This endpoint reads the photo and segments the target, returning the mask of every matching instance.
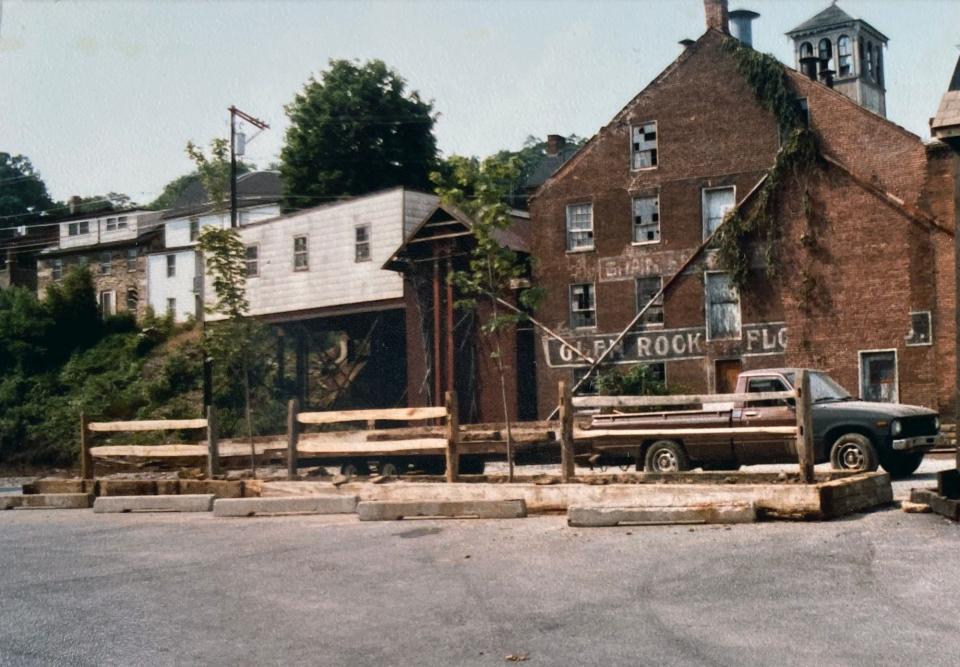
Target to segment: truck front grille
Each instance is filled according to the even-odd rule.
[[[906,417],[899,420],[902,424],[902,432],[897,438],[906,438],[927,435],[935,435],[937,431],[935,423],[936,416],[916,416],[912,417]]]

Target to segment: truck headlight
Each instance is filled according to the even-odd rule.
[[[902,430],[902,423],[898,420],[894,419],[891,423],[891,432],[893,436],[897,436],[901,434]]]
[[[941,424],[939,416],[938,416],[934,418],[934,425],[935,431],[939,432],[940,430]]]

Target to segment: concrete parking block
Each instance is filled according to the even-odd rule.
[[[22,496],[17,494],[18,495],[11,494],[9,495],[5,494],[0,496],[0,510],[6,510],[21,507],[22,503]]]
[[[640,525],[647,524],[720,524],[747,523],[756,521],[757,515],[755,506],[751,503],[738,503],[694,506],[630,507],[570,507],[568,511],[568,525],[580,527],[607,527],[622,524]]]
[[[44,509],[86,509],[91,506],[92,498],[91,494],[81,493],[51,493],[47,494],[24,494],[22,497],[22,503],[21,507],[25,508]]]
[[[314,495],[305,496],[216,499],[213,505],[214,517],[245,517],[257,515],[296,514],[336,514],[355,513],[359,498],[354,495]]]
[[[521,518],[526,516],[526,505],[523,499],[503,500],[443,501],[363,501],[357,504],[357,512],[361,521],[397,520],[406,517],[483,518]]]
[[[194,494],[192,495],[167,495],[98,497],[94,503],[94,513],[149,512],[206,512],[211,511],[214,500],[214,494]]]

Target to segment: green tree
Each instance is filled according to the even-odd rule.
[[[53,203],[49,195],[45,184],[26,156],[0,152],[0,227],[9,224],[24,224],[31,221],[40,212],[52,207]]]
[[[208,156],[196,145],[192,141],[187,143],[186,152],[189,158],[195,163],[197,175],[207,194],[208,199],[215,211],[222,211],[227,209],[231,186],[230,175],[229,142],[222,138],[216,138],[210,141],[210,155]]]
[[[517,281],[530,275],[529,260],[498,242],[498,232],[508,229],[513,223],[507,199],[509,184],[515,181],[519,168],[516,158],[504,160],[494,156],[484,159],[453,156],[448,160],[449,174],[434,172],[432,178],[436,184],[436,191],[445,205],[456,207],[471,217],[474,244],[469,257],[467,268],[453,273],[452,280],[460,293],[459,307],[474,309],[484,320],[480,331],[492,338],[494,350],[492,354],[499,376],[503,414],[506,432],[509,479],[513,479],[513,440],[507,400],[506,377],[501,340],[502,332],[511,330],[526,317],[523,313],[504,309],[501,304],[513,300]],[[522,306],[532,311],[543,296],[541,290],[534,288],[520,292],[519,300]],[[478,307],[478,300],[489,305],[489,310]]]
[[[45,306],[54,323],[49,330],[49,338],[47,347],[54,360],[66,360],[75,350],[88,348],[96,343],[103,333],[103,322],[99,308],[92,276],[87,266],[81,266],[68,271],[62,282],[49,285],[46,291]]]
[[[425,189],[430,186],[429,174],[437,167],[437,151],[433,128],[435,121],[432,102],[422,100],[416,91],[407,93],[405,79],[378,59],[362,64],[345,60],[332,60],[319,79],[311,78],[303,89],[285,109],[290,121],[281,155],[281,172],[287,209],[307,208],[333,197],[357,195],[395,186]]]

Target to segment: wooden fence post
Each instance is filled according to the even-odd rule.
[[[446,481],[451,483],[458,481],[459,469],[459,453],[458,449],[459,437],[459,424],[457,396],[455,391],[447,391],[445,395],[447,412],[446,425],[447,446],[446,449]]]
[[[90,435],[88,428],[89,419],[85,414],[81,412],[80,419],[80,445],[81,453],[81,471],[80,475],[81,479],[94,479],[94,464],[90,449],[89,439]]]
[[[559,390],[560,442],[561,450],[561,479],[563,483],[569,483],[575,474],[573,428],[573,413],[571,392],[565,380],[559,380]]]
[[[294,480],[298,478],[298,470],[297,447],[299,435],[299,430],[297,420],[297,415],[299,411],[299,400],[295,398],[288,401],[287,430],[287,464],[288,480]]]
[[[213,405],[208,405],[206,410],[207,428],[207,475],[208,479],[212,479],[217,475],[221,475],[218,440],[218,429],[216,409]]]
[[[812,406],[810,392],[810,380],[808,370],[799,370],[797,377],[795,389],[797,393],[796,402],[797,433],[796,440],[796,445],[800,469],[801,480],[805,483],[810,484],[814,482],[814,460],[812,413]]]

